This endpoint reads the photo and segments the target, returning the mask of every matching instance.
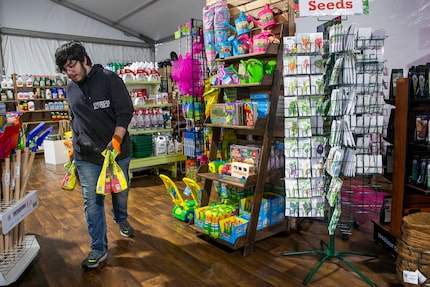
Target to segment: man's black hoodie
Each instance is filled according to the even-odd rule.
[[[110,70],[105,69],[100,65],[96,63],[92,68],[86,79],[81,83],[77,83],[70,81],[67,86],[67,94],[72,117],[73,145],[75,159],[82,160],[97,164],[102,164],[104,159],[101,153],[106,147],[111,140],[114,133],[115,127],[119,126],[127,129],[133,115],[134,110],[132,102],[127,89],[121,78]],[[130,138],[127,132],[121,145],[121,152],[117,159],[122,159],[130,156],[131,152]]]

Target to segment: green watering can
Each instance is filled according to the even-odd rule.
[[[241,60],[241,63],[244,67],[246,71],[249,76],[247,82],[250,83],[259,83],[262,79],[264,75],[264,63],[257,59],[252,58],[245,61],[246,60]]]

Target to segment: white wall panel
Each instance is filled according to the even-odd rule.
[[[27,37],[5,35],[2,38],[2,47],[4,55],[5,74],[9,75],[13,73],[38,75],[43,74],[47,74],[51,75],[56,73],[55,59],[54,56],[55,51],[64,41],[51,40]],[[150,53],[149,49],[144,49],[140,48],[88,43],[83,43],[93,63],[99,63],[103,65],[113,61],[127,62],[140,61],[150,61]]]
[[[118,40],[140,42],[144,41],[134,37],[125,35],[123,32],[71,10],[48,0],[0,0],[0,26],[33,31],[39,31],[64,34],[69,35],[75,35]]]
[[[385,57],[388,69],[399,68],[403,68],[406,76],[407,69],[412,65],[423,64],[430,61],[430,2],[426,0],[369,0],[369,15],[364,15],[348,16],[346,21],[341,21],[348,26],[354,22],[358,27],[371,27],[374,29],[385,29],[388,37],[385,42]],[[312,32],[316,31],[316,27],[331,18],[326,18],[325,21],[320,21],[316,18],[300,18],[296,19],[296,28],[297,32]]]

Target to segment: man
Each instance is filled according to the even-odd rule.
[[[72,116],[73,148],[73,155],[82,188],[86,221],[91,239],[91,251],[87,258],[82,262],[82,268],[97,268],[99,264],[107,259],[107,230],[104,203],[104,195],[96,194],[96,187],[98,178],[101,171],[104,158],[101,152],[106,149],[115,149],[118,153],[116,160],[129,181],[128,174],[131,150],[130,138],[127,129],[133,115],[134,109],[128,90],[119,76],[97,64],[93,65],[85,49],[80,42],[72,41],[57,48],[55,55],[56,64],[59,71],[66,73],[70,80],[67,86],[67,96]],[[126,237],[133,236],[134,231],[127,221],[128,214],[127,207],[128,189],[118,193],[112,193],[113,216],[115,221],[120,226],[120,234]]]

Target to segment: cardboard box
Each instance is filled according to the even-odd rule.
[[[269,202],[265,199],[263,198],[261,203],[259,215],[257,225],[257,230],[259,230],[268,226],[269,224],[270,206]],[[251,196],[240,200],[239,209],[239,216],[245,219],[250,220],[253,201],[253,196]]]
[[[285,213],[280,211],[276,211],[276,212],[273,213],[273,211],[269,217],[269,225],[272,225],[282,221],[285,219]]]
[[[68,160],[67,148],[64,143],[66,141],[62,140],[45,140],[43,144],[44,151],[45,163],[52,164],[63,164],[67,162]]]
[[[234,216],[221,220],[220,222],[220,226],[221,238],[226,241],[232,244],[234,244],[238,238],[245,235],[247,230],[248,220],[242,218],[240,217]]]
[[[260,147],[254,146],[246,146],[234,144],[230,146],[230,157],[232,161],[242,162],[247,163],[253,164],[257,170],[258,166],[260,157]]]
[[[203,224],[205,220],[205,211],[209,209],[211,207],[207,206],[205,206],[195,209],[195,211],[194,224],[198,227],[202,228]]]
[[[284,213],[285,211],[285,197],[281,195],[274,193],[269,192],[265,192],[263,195],[263,198],[267,200],[269,204],[270,212],[271,214],[279,212]]]

